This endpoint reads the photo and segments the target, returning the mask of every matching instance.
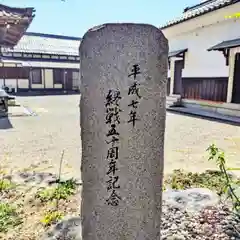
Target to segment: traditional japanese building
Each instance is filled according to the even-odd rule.
[[[10,49],[14,47],[19,41],[22,37],[31,23],[35,15],[34,14],[35,10],[32,8],[16,8],[10,7],[0,4],[0,88],[4,85],[5,81],[1,73],[5,72],[5,68],[9,70],[8,67],[13,65],[15,64],[11,61],[5,62],[3,56],[2,51],[3,53],[3,49]]]
[[[81,38],[37,33],[25,33],[34,18],[34,8],[14,8],[0,5],[0,45],[1,49],[0,54],[0,88],[4,86],[15,90],[15,92],[38,91],[54,91],[59,90],[70,91],[79,89],[79,55],[78,50]]]
[[[210,0],[204,1],[196,5],[186,8],[181,16],[169,22],[163,26],[161,28],[169,41],[169,78],[168,91],[169,95],[180,95],[186,105],[188,104],[205,106],[207,108],[234,115],[240,115],[240,19],[240,0]]]
[[[51,91],[66,91],[79,90],[79,67],[80,63],[78,50],[81,38],[46,34],[26,32],[24,35],[16,46],[12,48],[3,48],[2,50],[3,68],[0,69],[0,78],[2,78],[2,85],[11,86],[15,88],[17,92],[27,92],[32,91],[36,92]]]

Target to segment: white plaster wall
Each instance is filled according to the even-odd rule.
[[[59,68],[74,69],[78,69],[80,68],[80,64],[76,63],[62,62],[50,62],[41,61],[43,62],[31,61],[22,61],[23,66],[30,67],[48,68]]]
[[[183,77],[228,77],[229,71],[229,67],[225,65],[225,58],[221,52],[215,51],[207,51],[207,49],[223,41],[240,38],[240,18],[236,19],[225,19],[224,15],[229,15],[232,13],[240,12],[240,3],[238,3],[226,8],[215,11],[196,18],[183,23],[181,23],[169,28],[163,29],[164,35],[169,39],[169,51],[173,51],[181,49],[188,48],[188,52],[186,54],[185,63],[185,67],[182,74]]]
[[[28,89],[29,87],[29,80],[27,79],[18,79],[18,88],[24,89]]]
[[[1,65],[4,67],[16,67],[16,64],[14,63],[9,63],[11,62],[7,63],[5,62]]]
[[[62,89],[63,85],[62,87],[62,84],[54,84],[54,88],[58,89]]]
[[[4,60],[6,59],[2,60],[0,58],[0,66],[3,67],[20,67],[22,66],[21,61],[13,60]],[[20,55],[21,57],[21,54]]]
[[[32,84],[32,88],[35,89],[43,89],[44,87],[44,85],[42,84]]]
[[[0,87],[1,89],[4,84],[4,80],[2,79],[0,79]]]
[[[171,74],[170,70],[168,70],[168,78],[170,78]]]
[[[240,51],[240,47],[235,47],[237,48],[232,48],[230,51],[230,55],[234,56],[235,58],[236,53],[239,53]]]
[[[53,88],[53,73],[52,69],[47,69],[43,70],[44,72],[44,78],[45,84],[45,88]]]
[[[11,87],[16,89],[15,90],[16,92],[17,88],[17,79],[6,79],[5,82],[5,86]]]

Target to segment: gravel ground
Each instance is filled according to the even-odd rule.
[[[64,149],[64,161],[63,172],[79,177],[81,157],[81,147],[79,121],[79,95],[69,95],[67,96],[49,96],[27,97],[18,97],[17,100],[22,104],[38,114],[37,116],[21,117],[11,117],[8,122],[4,119],[0,119],[0,144],[1,148],[0,155],[0,166],[15,170],[26,168],[33,166],[44,171],[57,172],[62,152]],[[210,144],[215,143],[225,150],[229,167],[240,167],[240,161],[239,157],[240,151],[240,127],[230,125],[176,114],[168,113],[166,123],[165,158],[165,172],[168,173],[177,168],[182,168],[189,171],[203,171],[209,168],[215,168],[214,164],[207,161],[206,149]]]
[[[240,240],[240,216],[232,212],[231,202],[226,202],[223,204],[218,195],[210,190],[205,188],[191,188],[191,189],[176,191],[170,189],[164,192],[163,193],[162,221],[161,230],[161,240]],[[65,219],[49,229],[40,240],[69,239],[82,240],[81,234],[81,218],[76,216],[74,217]]]
[[[0,144],[1,148],[0,155],[0,165],[4,165],[7,169],[18,170],[31,167],[38,171],[47,172],[58,173],[59,165],[62,153],[64,150],[63,169],[63,173],[69,173],[73,176],[79,177],[81,156],[81,145],[80,138],[78,106],[79,96],[75,95],[73,96],[58,96],[36,97],[18,97],[17,100],[23,105],[27,107],[31,110],[37,113],[37,116],[17,117],[11,117],[8,124],[5,119],[0,119]],[[9,129],[2,129],[5,127],[9,126]]]
[[[68,96],[21,97],[17,98],[20,103],[32,111],[36,113],[36,116],[16,117],[10,117],[8,122],[6,119],[0,119],[0,176],[2,171],[6,174],[12,175],[12,172],[18,171],[23,172],[30,171],[36,171],[37,173],[46,172],[58,174],[61,156],[64,150],[63,165],[62,171],[65,178],[74,177],[80,178],[81,146],[79,123],[79,95],[70,95]],[[225,150],[227,161],[229,167],[240,167],[240,128],[232,125],[170,113],[168,113],[166,123],[165,154],[165,173],[169,173],[174,169],[182,168],[187,171],[202,171],[216,167],[214,163],[208,162],[205,150],[210,144],[214,143]],[[162,232],[164,239],[173,240],[203,239],[215,240],[240,239],[235,236],[229,236],[226,234],[228,230],[232,233],[232,224],[239,224],[239,220],[236,222],[227,212],[222,210],[222,206],[218,206],[214,209],[208,209],[195,216],[190,216],[184,211],[173,209],[165,203],[163,209],[163,227]],[[70,212],[77,214],[79,210],[74,208],[80,204],[75,204]],[[37,211],[35,204],[29,213]],[[77,197],[73,202],[77,203],[80,199],[78,194]],[[42,174],[37,178],[41,182]],[[30,183],[32,178],[29,175]],[[218,234],[215,237],[216,229]],[[27,239],[36,239],[30,237]],[[38,218],[35,222],[39,222]]]
[[[226,206],[220,204],[214,207],[209,207],[204,209],[200,212],[194,214],[190,214],[185,211],[174,208],[166,203],[163,203],[162,226],[161,232],[162,240],[193,240],[191,239],[200,240],[240,240],[240,218],[232,214]]]
[[[231,214],[226,206],[220,205],[203,209],[202,211],[191,215],[186,212],[172,207],[165,202],[164,201],[162,216],[161,236],[161,240],[240,240],[240,233],[238,232],[240,227],[240,223],[239,218]],[[79,217],[75,217],[64,220],[52,228],[44,234],[41,240],[50,240],[63,239],[62,236],[64,236],[64,239],[69,239],[82,240],[80,233],[81,233],[81,220]]]

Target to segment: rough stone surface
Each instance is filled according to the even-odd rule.
[[[219,202],[219,198],[217,194],[208,189],[202,188],[193,188],[189,189],[180,191],[174,190],[168,190],[164,192],[163,193],[163,200],[168,202],[168,205],[172,205],[173,207],[189,212],[187,213],[192,213],[197,212],[201,210],[206,207],[216,206]]]
[[[8,108],[7,99],[8,95],[4,90],[0,89],[0,117],[6,116],[7,114]]]
[[[80,45],[81,73],[81,100],[80,105],[81,113],[82,159],[82,173],[83,187],[81,208],[83,220],[83,240],[134,240],[154,240],[160,238],[161,194],[164,146],[166,89],[167,73],[167,62],[168,46],[167,41],[160,30],[150,25],[138,24],[107,24],[92,29],[86,33]],[[114,122],[119,139],[114,146],[119,148],[116,163],[117,171],[108,175],[109,163],[114,161],[107,158],[111,145],[106,142],[113,140],[106,135],[112,127],[105,123],[107,119],[106,110],[107,96],[111,89],[117,95],[116,91],[120,91],[121,98],[119,102],[121,111],[118,115],[120,119],[120,124],[115,117]],[[138,101],[136,112],[137,121],[134,128],[132,123],[127,123],[130,118],[129,113],[135,109],[129,105],[133,99]],[[129,76],[135,64],[139,65],[141,74],[137,75],[135,81],[133,76]],[[129,89],[133,90],[133,85],[136,80],[139,93],[131,91],[129,96]],[[114,199],[110,197],[114,192],[119,196]],[[113,180],[112,184],[107,183],[111,176]],[[118,150],[114,147],[114,159]],[[110,107],[116,106],[116,100]],[[107,187],[112,188],[107,191]],[[121,187],[114,190],[117,186]]]

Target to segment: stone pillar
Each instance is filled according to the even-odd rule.
[[[175,60],[174,58],[170,58],[170,94],[168,95],[173,95],[174,93],[174,82],[175,66]]]
[[[8,115],[8,94],[4,91],[6,90],[0,89],[0,117],[1,117],[5,116],[4,117]]]
[[[165,106],[166,102],[168,42],[160,30],[150,25],[142,24],[106,24],[89,30],[84,36],[80,45],[81,73],[81,92],[80,113],[82,145],[82,179],[83,183],[81,212],[82,220],[82,240],[160,240],[160,232],[161,205],[164,147],[165,117],[166,113]]]
[[[235,63],[235,59],[236,53],[234,48],[232,49],[230,49],[229,60],[229,75],[228,79],[227,96],[227,101],[225,102],[230,103],[232,102],[233,86],[234,77]]]

